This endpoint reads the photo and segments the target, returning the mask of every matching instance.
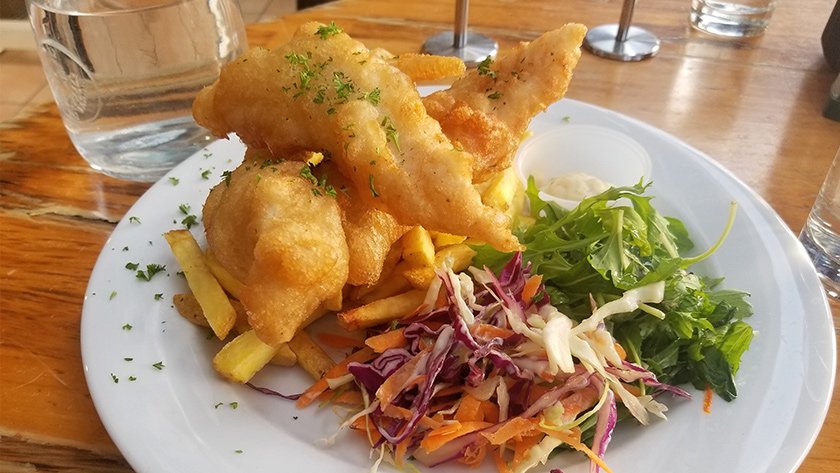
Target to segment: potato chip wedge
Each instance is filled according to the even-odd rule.
[[[325,374],[335,366],[335,362],[330,357],[315,341],[306,331],[301,330],[297,332],[293,338],[288,343],[289,348],[296,356],[298,364],[315,380],[319,380]]]
[[[224,290],[210,269],[198,244],[188,230],[174,230],[166,233],[165,237],[182,269],[192,292],[200,305],[209,324],[218,338],[222,340],[226,337],[236,321],[236,312]]]
[[[337,318],[338,326],[346,330],[351,331],[366,328],[400,319],[416,310],[423,303],[426,293],[422,290],[411,290],[406,292],[374,301],[354,309],[338,313]]]
[[[289,347],[288,343],[283,343],[277,347],[277,351],[270,361],[269,363],[276,366],[289,367],[296,365],[298,358],[294,351]]]
[[[438,232],[432,231],[430,234],[433,240],[436,250],[439,250],[444,247],[451,245],[462,243],[466,240],[466,237],[455,235],[450,234],[442,232]]]
[[[248,382],[253,376],[258,371],[271,361],[278,349],[268,345],[261,341],[252,329],[241,334],[226,344],[213,360],[213,365],[217,372],[226,378],[242,383]]]
[[[405,233],[400,240],[403,248],[402,253],[403,260],[414,267],[434,266],[434,258],[435,248],[430,232],[421,226],[415,226]]]
[[[240,299],[243,283],[238,280],[226,269],[222,265],[215,256],[212,250],[208,248],[204,253],[205,261],[213,274],[225,290],[235,299]]]

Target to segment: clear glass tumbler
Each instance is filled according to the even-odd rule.
[[[749,37],[763,34],[769,24],[776,4],[776,0],[691,0],[690,24],[701,31],[721,36],[734,37]]]
[[[216,80],[223,65],[245,52],[248,44],[237,0],[117,0],[106,2],[95,0],[27,0],[29,15],[34,30],[42,64],[68,133],[77,150],[93,168],[114,177],[138,181],[155,181],[170,169],[208,144],[212,139],[208,132],[196,124],[191,115],[192,100],[200,89]]]
[[[823,282],[829,296],[840,300],[840,150],[838,150],[820,191],[807,220],[800,234],[800,240],[806,249],[814,264]]]

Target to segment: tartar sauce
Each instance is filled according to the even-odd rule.
[[[544,187],[542,191],[555,197],[566,200],[575,201],[598,194],[610,188],[610,184],[586,173],[577,171],[568,173],[551,178]]]

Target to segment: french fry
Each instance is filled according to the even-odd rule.
[[[352,331],[366,328],[396,320],[401,318],[417,309],[423,303],[425,296],[425,290],[411,290],[406,292],[374,301],[354,309],[338,313],[337,318],[338,326],[348,331]]]
[[[252,329],[252,328],[248,320],[247,312],[244,306],[240,301],[236,300],[231,300],[231,303],[236,313],[236,319],[234,325],[234,329],[240,334]]]
[[[298,364],[316,381],[320,379],[326,373],[335,366],[335,362],[329,356],[315,341],[306,331],[300,329],[288,343],[288,346],[296,356]]]
[[[402,273],[404,277],[414,289],[424,290],[428,288],[431,282],[436,275],[434,266],[425,266],[421,267],[411,268]]]
[[[402,253],[403,260],[415,267],[433,266],[434,260],[435,247],[429,231],[421,226],[414,226],[409,231],[404,234],[400,240],[403,248]]]
[[[524,188],[513,168],[509,168],[504,171],[496,174],[490,181],[488,185],[482,193],[482,202],[486,205],[500,210],[506,214],[512,221],[516,215],[521,213],[525,199]]]
[[[184,294],[175,294],[173,297],[173,304],[180,315],[195,325],[205,327],[209,327],[209,324],[200,305],[192,293],[186,293]]]
[[[406,53],[394,58],[395,66],[415,81],[423,81],[438,80],[458,76],[464,73],[466,69],[464,61],[456,57],[431,55],[414,53]]]
[[[210,326],[219,339],[224,339],[234,325],[236,318],[236,312],[227,295],[205,262],[204,256],[199,246],[190,232],[186,230],[173,230],[164,235],[184,273],[190,288],[199,303]]]
[[[470,248],[467,244],[460,243],[445,246],[435,254],[434,261],[434,266],[426,267],[410,268],[402,273],[404,278],[410,283],[413,288],[423,290],[427,289],[436,275],[434,269],[443,267],[445,260],[451,258],[451,267],[454,272],[461,272],[469,267],[476,252]]]
[[[209,327],[209,324],[198,301],[192,293],[186,293],[182,294],[175,294],[173,297],[173,304],[181,316],[198,326]],[[251,328],[247,320],[247,314],[243,305],[238,300],[230,300],[231,304],[236,312],[236,320],[234,324],[234,329],[239,333],[243,333]]]
[[[466,244],[462,243],[460,244],[450,245],[437,252],[435,256],[435,266],[439,268],[443,266],[445,260],[451,257],[451,268],[453,272],[457,273],[466,269],[470,266],[474,257],[478,253]]]
[[[438,232],[432,231],[430,234],[434,242],[435,248],[437,251],[447,246],[462,243],[466,240],[466,237],[455,235],[450,234],[442,232]]]
[[[224,346],[213,359],[213,366],[222,376],[240,383],[247,383],[254,374],[265,366],[277,353],[278,349],[262,342],[252,329],[239,335]]]
[[[269,363],[276,366],[287,367],[294,366],[297,362],[297,356],[293,350],[289,347],[288,343],[284,343],[277,347],[277,351],[270,361]]]
[[[204,254],[205,261],[213,274],[225,290],[235,299],[240,299],[241,292],[244,284],[238,280],[226,269],[222,265],[215,256],[212,249],[207,249]]]

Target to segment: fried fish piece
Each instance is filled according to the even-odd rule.
[[[234,132],[249,146],[267,148],[275,155],[289,155],[305,150],[323,151],[353,184],[367,205],[392,215],[403,226],[421,225],[431,230],[468,236],[483,241],[503,251],[519,250],[521,246],[510,230],[508,217],[498,210],[485,205],[472,185],[472,155],[453,146],[436,121],[428,115],[412,79],[392,65],[376,60],[365,46],[335,27],[312,22],[302,25],[290,42],[272,50],[255,48],[224,67],[217,82],[199,93],[192,112],[198,123],[208,128],[219,138]]]
[[[528,43],[522,43],[493,62],[487,61],[454,82],[450,88],[433,93],[422,100],[429,114],[439,122],[445,134],[473,157],[473,183],[485,182],[497,173],[509,167],[533,116],[564,96],[581,53],[580,47],[587,29],[581,24],[568,24],[558,29],[547,33]]]
[[[366,204],[353,184],[339,172],[335,164],[328,159],[311,169],[312,183],[319,182],[328,187],[330,193],[336,197],[341,211],[343,228],[349,252],[349,273],[347,283],[354,286],[359,286],[373,284],[379,279],[385,259],[394,243],[410,228],[401,224],[390,214]]]
[[[335,197],[313,193],[313,183],[301,174],[302,168],[308,165],[301,162],[277,162],[249,153],[242,164],[222,182],[213,188],[205,203],[203,217],[208,244],[221,264],[244,284],[241,294],[241,301],[247,310],[249,323],[264,343],[275,347],[290,340],[322,302],[339,297],[348,277],[349,254],[342,226],[342,215]]]

